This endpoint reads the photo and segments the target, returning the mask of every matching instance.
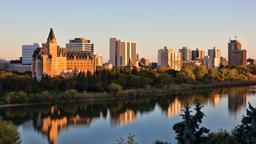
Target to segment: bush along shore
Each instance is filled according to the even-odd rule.
[[[59,77],[44,77],[40,82],[30,76],[30,74],[19,74],[0,70],[0,103],[1,107],[8,106],[14,106],[34,104],[41,104],[61,102],[86,101],[103,101],[140,98],[151,97],[158,97],[164,95],[180,94],[197,90],[237,86],[256,85],[255,77],[256,71],[256,66],[244,67],[224,67],[214,70],[209,70],[202,66],[184,66],[180,71],[176,71],[165,69],[155,69],[145,68],[135,69],[125,68],[116,68],[110,71],[98,68],[95,74],[85,73],[75,73],[73,77],[66,79]]]
[[[117,88],[113,88],[111,92],[90,93],[84,92],[79,92],[74,89],[69,89],[61,93],[52,93],[47,91],[43,91],[35,94],[31,93],[29,94],[23,91],[12,92],[6,93],[1,102],[0,107],[10,107],[19,106],[34,105],[41,104],[62,103],[84,101],[90,102],[97,101],[105,101],[124,100],[128,100],[142,98],[155,98],[168,95],[185,95],[194,92],[199,92],[203,90],[213,89],[218,88],[223,88],[239,86],[245,86],[256,85],[256,81],[242,81],[240,80],[238,81],[213,82],[212,83],[184,84],[172,84],[165,88],[158,88],[146,87],[142,89],[138,89],[122,90]]]

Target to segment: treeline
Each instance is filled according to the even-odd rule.
[[[198,83],[208,83],[214,81],[237,80],[247,80],[252,79],[252,74],[256,74],[256,70],[255,66],[247,67],[222,67],[216,70],[209,70],[203,66],[184,66],[181,71],[176,71],[165,69],[158,69],[142,68],[138,69],[134,68],[133,69],[127,68],[116,68],[110,71],[102,68],[98,68],[94,74],[88,73],[75,73],[74,76],[68,79],[64,79],[63,77],[56,77],[52,78],[47,76],[43,77],[41,81],[38,81],[29,74],[17,74],[5,71],[0,71],[0,95],[1,97],[11,92],[16,92],[20,91],[28,94],[35,94],[40,93],[43,91],[47,91],[51,93],[58,93],[63,92],[69,89],[74,89],[80,92],[116,92],[122,90],[144,88],[167,88],[172,86],[172,84],[191,83],[189,84]]]

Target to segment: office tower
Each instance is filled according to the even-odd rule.
[[[200,60],[199,61],[203,59],[205,56],[205,51],[201,50],[200,51],[197,47],[196,50],[192,50],[192,60],[196,61]]]
[[[35,43],[31,45],[22,45],[22,64],[25,65],[32,65],[32,57],[35,50],[39,47],[40,47],[40,44],[36,43]]]
[[[136,53],[136,43],[132,42],[128,42],[120,40],[118,40],[115,38],[110,38],[110,61],[113,65],[114,66],[127,66],[129,65],[136,66],[136,60],[137,62]]]
[[[181,49],[179,49],[180,54],[181,52],[182,58],[183,63],[189,63],[192,59],[192,52],[190,48],[184,47]]]
[[[96,66],[103,66],[103,56],[96,54],[95,56]]]
[[[239,65],[246,66],[247,62],[245,61],[247,60],[246,55],[247,51],[246,50],[242,50],[242,46],[240,42],[237,40],[230,40],[230,42],[228,44],[228,59],[229,65]]]
[[[94,73],[96,69],[95,62],[95,58],[92,52],[92,51],[83,50],[79,49],[76,50],[72,49],[62,48],[58,45],[53,29],[50,29],[50,31],[49,35],[45,44],[42,44],[42,47],[37,48],[34,52],[33,56],[32,69],[32,76],[35,77],[40,81],[42,77],[47,76],[54,77],[63,75],[67,73],[71,73],[75,71],[82,72],[89,72]]]
[[[162,48],[164,49],[159,49],[158,52],[158,65],[161,67],[169,67],[171,69],[176,70],[180,70],[182,66],[182,62],[181,53],[174,52],[174,50],[173,49],[169,49],[166,47]]]
[[[209,66],[208,64],[207,68],[211,69],[219,67],[221,62],[221,53],[220,49],[214,47],[213,49],[209,49],[208,51],[209,61]]]
[[[83,38],[75,38],[75,39],[68,41],[70,42],[66,44],[66,47],[68,51],[85,51],[89,53],[93,53],[94,51],[94,44],[92,44],[90,40]]]

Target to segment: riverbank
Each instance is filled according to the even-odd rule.
[[[240,86],[249,86],[256,85],[256,81],[240,80],[235,81],[217,81],[206,83],[180,84],[171,84],[167,86],[169,87],[159,89],[159,88],[146,87],[142,89],[133,89],[125,90],[115,93],[109,93],[105,92],[99,93],[79,93],[75,90],[68,90],[65,92],[57,94],[46,93],[42,93],[42,95],[34,94],[29,94],[29,97],[25,100],[18,103],[14,103],[4,104],[0,105],[0,108],[15,107],[29,106],[40,105],[44,105],[56,103],[65,103],[80,102],[78,101],[84,102],[105,101],[128,100],[136,99],[141,98],[157,98],[162,96],[171,95],[181,95],[190,93],[192,89],[193,92],[202,90],[224,88]]]

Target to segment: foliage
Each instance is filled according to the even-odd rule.
[[[127,138],[127,140],[123,139],[124,138],[119,138],[116,142],[116,144],[137,144],[136,139],[135,141],[135,136],[130,133],[129,134]]]
[[[19,144],[21,143],[21,139],[16,126],[14,125],[10,122],[5,121],[1,119],[0,120],[0,144]]]
[[[115,94],[116,94],[122,90],[122,87],[119,85],[115,83],[111,83],[113,84],[110,84],[108,88],[110,92],[114,93]]]
[[[238,143],[243,143],[247,144],[252,143],[256,143],[256,108],[252,107],[252,106],[249,102],[249,108],[247,110],[247,115],[243,117],[241,126],[239,125],[234,129],[233,134],[235,138]]]
[[[204,135],[207,134],[209,131],[210,130],[204,127],[199,127],[199,124],[202,123],[202,119],[204,115],[202,111],[201,110],[202,106],[198,103],[196,103],[195,108],[196,113],[193,116],[191,113],[190,108],[192,108],[188,105],[185,106],[184,111],[183,109],[184,114],[181,115],[184,121],[176,123],[173,127],[173,130],[177,133],[176,138],[178,142],[178,144],[189,144],[206,143],[207,141],[207,137]]]

